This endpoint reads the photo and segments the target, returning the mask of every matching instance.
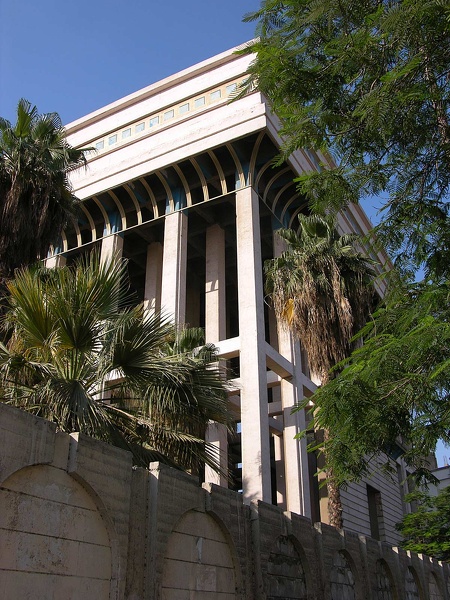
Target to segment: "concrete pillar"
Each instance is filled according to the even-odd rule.
[[[228,433],[225,425],[211,421],[207,426],[206,437],[206,441],[208,442],[217,448],[217,455],[218,461],[224,473],[218,473],[206,465],[205,468],[205,482],[213,483],[224,487],[228,487],[228,481],[226,475],[228,471]]]
[[[123,250],[123,239],[122,234],[116,233],[111,235],[110,235],[103,238],[101,243],[100,260],[100,264],[111,264],[115,260],[119,260],[122,258]],[[101,400],[106,403],[110,403],[111,393],[107,386],[104,382],[100,396]]]
[[[123,251],[123,236],[119,233],[115,233],[107,236],[102,239],[100,257],[100,261],[102,263],[111,261],[114,258],[121,258]]]
[[[161,311],[161,294],[162,276],[163,254],[163,248],[161,243],[155,242],[150,244],[147,249],[146,273],[145,280],[144,305],[145,314],[152,315]]]
[[[276,473],[277,491],[276,489],[277,506],[287,511],[286,494],[286,484],[284,464],[285,460],[284,453],[284,449],[283,436],[275,435],[273,436],[274,444],[274,452]]]
[[[205,334],[207,342],[217,342],[226,339],[226,298],[225,293],[226,289],[225,272],[225,231],[218,225],[213,225],[206,230],[206,278],[205,301]]]
[[[187,216],[180,211],[166,215],[165,220],[163,259],[161,295],[161,304],[162,312],[174,320],[176,324],[181,325],[185,323],[186,303],[186,279],[187,257]]]
[[[205,339],[207,343],[215,343],[226,338],[226,308],[225,303],[226,299],[225,292],[226,283],[225,278],[225,231],[217,224],[206,229],[206,266],[205,289]],[[226,473],[228,466],[228,436],[226,426],[212,422],[207,426],[206,440],[216,446],[219,454],[221,467]],[[206,466],[205,471],[205,481],[226,487],[228,486],[227,478]]]
[[[57,255],[48,257],[45,261],[45,266],[48,268],[53,268],[62,267],[66,265],[66,257],[60,254]]]
[[[292,408],[304,397],[301,382],[302,370],[300,346],[287,329],[278,324],[278,352],[294,365],[294,373],[291,378],[282,380],[280,385],[284,427],[283,431],[286,504],[287,510],[306,516],[311,517],[307,446],[306,437],[300,440],[294,439],[296,434],[305,430],[306,426],[304,410],[292,413]],[[274,239],[274,256],[279,256],[284,249],[284,242],[275,234]]]
[[[236,219],[239,323],[240,352],[241,403],[243,486],[244,501],[249,503],[253,500],[259,499],[271,503],[270,455],[265,344],[263,277],[262,272],[261,245],[258,195],[252,188],[248,187],[236,192]]]

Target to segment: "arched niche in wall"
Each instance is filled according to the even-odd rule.
[[[276,541],[268,558],[267,569],[265,580],[266,596],[267,600],[284,600],[286,599],[307,600],[307,581],[304,564],[296,545],[292,539],[288,536],[279,536]]]
[[[373,600],[397,600],[398,598],[392,575],[388,566],[384,560],[381,559],[376,562],[374,587],[373,592]]]
[[[355,573],[351,565],[351,559],[346,551],[339,551],[334,554],[332,568],[330,574],[331,600],[340,600],[344,598],[347,600],[356,600],[357,598],[355,587]]]
[[[85,488],[61,469],[45,465],[38,465],[21,469],[6,479],[0,489],[0,588],[4,598],[69,598],[73,600],[84,600],[88,598],[106,600],[112,597],[112,552],[107,528],[94,500]]]
[[[419,579],[413,567],[408,567],[405,574],[405,586],[406,600],[423,600],[423,593],[422,595]]]
[[[436,576],[434,573],[430,573],[429,578],[429,600],[443,600],[443,596]]]
[[[169,537],[165,552],[164,559],[161,589],[163,600],[177,600],[184,597],[189,598],[197,597],[212,600],[230,599],[236,597],[237,578],[233,553],[228,539],[218,522],[208,514],[194,510],[190,510],[182,516],[173,529]]]

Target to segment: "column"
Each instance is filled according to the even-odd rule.
[[[287,511],[286,498],[286,482],[284,464],[285,463],[284,450],[283,436],[275,435],[273,436],[274,446],[274,453],[276,473],[276,490],[277,506]]]
[[[161,298],[161,308],[163,313],[173,319],[175,323],[180,325],[185,323],[186,301],[186,279],[187,257],[187,216],[180,211],[166,215],[165,220],[163,259],[162,275]]]
[[[45,266],[48,268],[55,268],[62,267],[66,265],[66,257],[61,254],[51,256],[46,259],[45,260]]]
[[[158,242],[150,243],[147,249],[146,272],[145,281],[144,304],[144,310],[147,315],[153,315],[160,312],[161,308],[161,294],[162,276],[163,254],[163,249],[162,244]]]
[[[304,410],[292,413],[292,409],[303,397],[303,393],[301,381],[301,358],[300,345],[286,328],[278,324],[278,352],[294,365],[294,375],[289,379],[282,379],[280,386],[284,428],[283,433],[286,503],[287,510],[309,517],[311,516],[307,446],[305,437],[300,440],[294,439],[296,434],[305,430],[306,426]],[[279,256],[284,249],[283,242],[278,236],[274,235],[274,256]]]
[[[113,261],[119,261],[122,259],[124,239],[120,233],[115,233],[102,238],[100,256],[100,264],[113,264]],[[108,388],[108,382],[112,379],[108,378],[103,384],[100,399],[106,403],[110,403],[111,392]]]
[[[241,399],[242,449],[243,479],[244,501],[248,503],[258,499],[271,503],[270,455],[269,436],[265,345],[263,284],[259,211],[259,200],[255,191],[249,187],[236,191],[236,212],[239,322],[240,350]]]
[[[226,287],[225,272],[225,231],[217,224],[206,228],[206,266],[205,289],[205,339],[207,343],[215,343],[226,338],[226,300],[225,291]],[[216,446],[219,454],[221,466],[225,473],[228,467],[228,437],[226,425],[210,422],[207,428],[206,440]],[[228,486],[227,478],[205,466],[205,481],[226,487]]]
[[[214,343],[226,339],[226,308],[225,303],[226,299],[225,294],[226,287],[225,274],[225,231],[218,225],[213,225],[206,230],[206,278],[205,301],[205,331],[206,341]]]
[[[115,233],[102,238],[100,260],[101,264],[102,263],[108,262],[114,259],[119,259],[122,257],[123,249],[123,236],[119,233]]]

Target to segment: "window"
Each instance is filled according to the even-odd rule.
[[[189,111],[190,110],[190,106],[189,103],[185,103],[179,107],[179,114],[183,114]]]
[[[112,145],[116,143],[117,141],[117,134],[113,134],[115,135],[110,136],[108,141],[109,145]]]
[[[123,139],[127,138],[131,136],[131,128],[128,128],[122,131],[122,139]]]
[[[172,109],[170,110],[165,112],[164,115],[164,121],[172,119],[174,116],[174,110]]]
[[[104,140],[102,140],[98,142],[95,145],[96,149],[98,150],[102,150],[104,147]]]
[[[145,128],[145,122],[144,122],[137,124],[135,127],[135,132],[138,133],[144,130]]]
[[[226,91],[227,95],[229,95],[236,91],[237,87],[237,84],[235,83],[233,83],[226,86]]]
[[[152,127],[159,124],[159,116],[155,116],[157,117],[152,117],[149,122],[149,126]]]
[[[205,105],[205,97],[202,97],[195,99],[194,104],[195,108],[197,108],[201,107]]]
[[[217,100],[221,98],[221,90],[217,90],[212,92],[211,91],[210,97],[211,101]]]

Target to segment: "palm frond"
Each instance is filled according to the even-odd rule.
[[[78,431],[129,449],[140,465],[158,456],[171,464],[198,472],[202,463],[220,471],[220,461],[215,448],[205,443],[205,430],[210,420],[229,425],[230,418],[224,377],[218,368],[215,348],[210,345],[197,347],[205,338],[201,330],[178,330],[162,315],[146,315],[142,306],[130,307],[123,300],[126,293],[126,263],[116,260],[101,265],[98,255],[94,254],[67,267],[51,270],[40,267],[20,270],[9,286],[9,309],[5,319],[10,333],[8,345],[0,344],[0,386],[3,400],[53,421],[64,431]]]

